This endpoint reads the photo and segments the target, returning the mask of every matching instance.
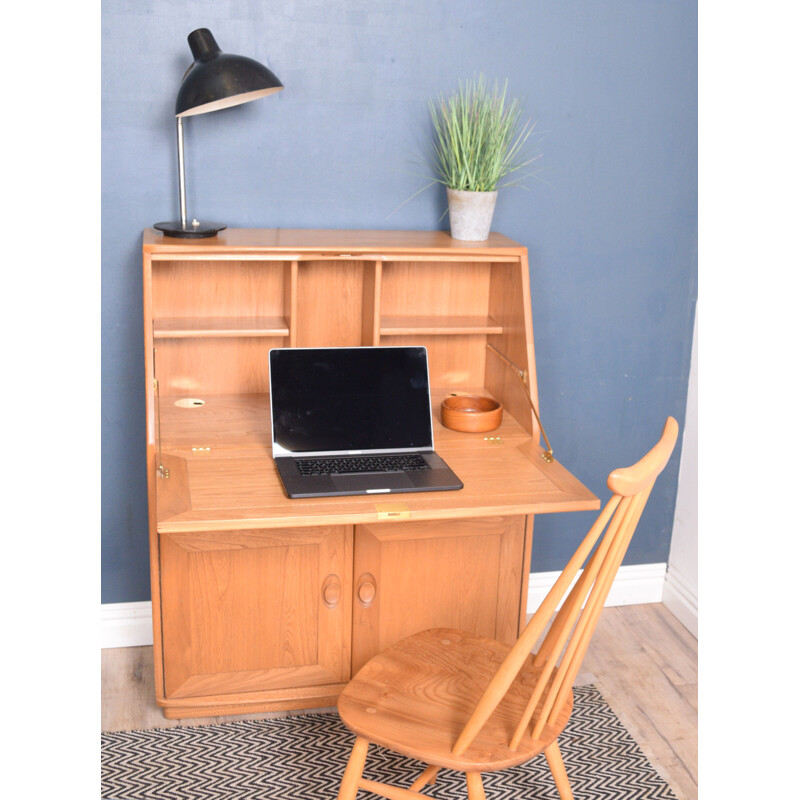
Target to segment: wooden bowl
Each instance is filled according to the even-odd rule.
[[[466,432],[484,432],[496,429],[501,423],[503,409],[500,403],[491,398],[487,397],[468,395],[458,395],[445,398],[441,404],[441,421],[444,426],[454,430]]]

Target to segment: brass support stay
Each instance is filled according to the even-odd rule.
[[[157,435],[158,439],[157,446],[157,471],[160,478],[169,479],[169,469],[164,466],[162,458],[161,445],[161,425],[160,402],[160,389],[158,380],[155,376],[156,364],[156,348],[153,348],[153,371],[154,377],[153,384],[155,392]]]
[[[520,368],[495,347],[491,344],[487,343],[486,347],[493,352],[507,364],[522,382],[526,395],[539,427],[547,448],[545,452],[541,453],[542,459],[549,463],[553,461],[553,451],[541,422],[538,412],[530,394],[529,383],[529,377],[527,371]]]

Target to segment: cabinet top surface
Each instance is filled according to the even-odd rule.
[[[292,251],[340,251],[344,249],[357,252],[401,252],[436,251],[449,253],[460,252],[473,254],[500,252],[508,254],[513,251],[524,252],[526,248],[500,233],[491,233],[488,240],[481,242],[467,242],[456,240],[444,231],[391,231],[286,229],[226,229],[213,237],[201,239],[184,239],[165,236],[159,231],[148,227],[143,234],[144,251],[150,253],[185,253],[212,254],[217,251],[264,249]]]

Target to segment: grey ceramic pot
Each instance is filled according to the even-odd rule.
[[[497,196],[497,190],[489,192],[465,191],[447,188],[447,193],[451,232],[451,236],[455,239],[467,241],[484,241],[488,239]]]

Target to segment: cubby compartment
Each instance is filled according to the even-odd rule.
[[[297,267],[296,262],[222,259],[218,261],[154,261],[152,273],[153,321],[153,335],[156,340],[183,338],[236,337],[290,337],[293,288]]]
[[[383,264],[381,285],[380,336],[453,335],[497,333],[502,329],[489,315],[489,293],[491,277],[491,264],[478,262],[442,261],[423,261],[409,262],[397,261]]]
[[[297,269],[297,262],[289,260],[228,258],[213,260],[154,260],[152,270],[152,318],[155,374],[162,398],[199,397],[214,395],[264,393],[268,391],[268,350],[273,347],[290,345],[293,335],[292,323]]]
[[[286,346],[286,337],[261,336],[257,337],[204,336],[197,338],[158,339],[155,344],[155,372],[162,396],[204,395],[211,394],[247,394],[268,392],[268,353],[271,348]]]
[[[268,409],[268,351],[274,347],[422,345],[428,349],[431,386],[435,393],[461,391],[487,393],[503,401],[506,412],[529,433],[536,434],[525,389],[512,369],[497,353],[501,353],[523,372],[535,397],[535,379],[529,316],[527,270],[518,257],[501,251],[483,257],[464,249],[458,253],[442,251],[423,253],[302,251],[284,255],[278,250],[248,248],[241,252],[206,252],[203,257],[181,252],[152,259],[150,277],[153,365],[160,398],[167,403],[180,398],[207,400],[213,396],[259,396]],[[162,441],[170,440],[168,423]],[[260,429],[260,418],[249,428]]]
[[[479,334],[463,334],[435,335],[421,333],[413,335],[381,336],[381,344],[392,346],[422,345],[427,348],[430,384],[433,388],[445,389],[478,390],[485,385],[485,366],[486,336]]]
[[[435,260],[389,261],[378,266],[379,343],[389,345],[421,344],[428,348],[431,385],[434,389],[475,391],[503,399],[506,414],[513,416],[530,435],[536,433],[525,386],[519,379],[522,372],[534,397],[536,392],[528,299],[529,293],[527,269],[516,259],[501,256],[483,261],[474,257],[461,260],[441,257]]]
[[[206,457],[208,440],[214,442],[213,454],[224,451],[223,430],[236,447],[268,448],[269,380],[269,349],[276,347],[334,347],[423,345],[428,349],[431,390],[438,399],[456,391],[490,395],[502,402],[509,425],[537,438],[538,432],[526,390],[536,397],[527,261],[524,249],[497,235],[486,245],[461,244],[444,234],[375,232],[361,234],[329,232],[330,242],[323,242],[314,231],[230,231],[207,243],[157,238],[148,244],[145,275],[145,317],[154,389],[153,417],[160,444]]]
[[[298,324],[297,347],[319,347],[323,346],[342,347],[362,345],[362,314],[365,262],[349,258],[331,260],[304,260],[299,266],[297,284],[297,314]]]

